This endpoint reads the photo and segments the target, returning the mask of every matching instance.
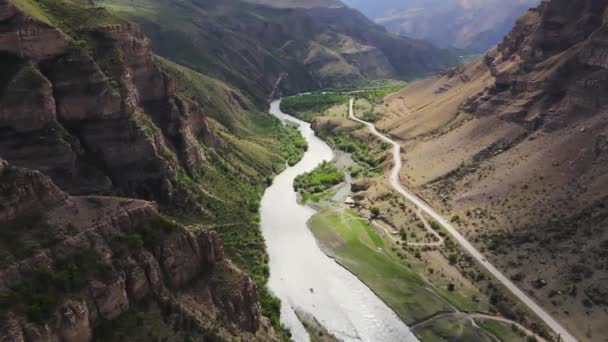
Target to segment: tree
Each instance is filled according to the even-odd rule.
[[[373,217],[378,217],[380,214],[380,210],[379,208],[374,206],[374,207],[371,208],[371,213]]]
[[[450,264],[456,264],[458,257],[459,256],[455,253],[450,253],[448,257]]]
[[[451,292],[453,292],[455,289],[455,285],[453,283],[449,283],[447,286],[447,290]]]

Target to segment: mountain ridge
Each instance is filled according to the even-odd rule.
[[[481,249],[488,251],[489,258],[524,290],[534,294],[534,298],[581,341],[595,341],[598,336],[605,336],[605,301],[599,298],[606,293],[606,255],[602,251],[608,239],[606,201],[607,195],[605,145],[608,123],[604,90],[607,68],[605,57],[606,2],[589,0],[575,2],[552,0],[525,13],[501,43],[482,58],[429,79],[417,81],[402,91],[386,98],[387,116],[377,124],[404,141],[404,158],[409,162],[400,177],[437,207],[459,219],[459,228]]]
[[[452,0],[448,1],[419,1],[415,0],[402,2],[387,0],[372,2],[365,0],[352,0],[347,2],[351,6],[359,9],[369,16],[376,22],[386,27],[390,32],[429,41],[440,47],[452,47],[472,52],[481,53],[494,46],[508,33],[519,16],[529,8],[537,5],[540,0],[479,1]]]

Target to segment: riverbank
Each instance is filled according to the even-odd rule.
[[[390,165],[386,163],[382,172],[367,174],[363,181],[355,180],[361,187],[352,196],[358,199],[357,212],[349,212],[341,202],[327,205],[309,221],[309,226],[325,252],[360,278],[406,322],[416,324],[415,334],[426,342],[444,338],[460,338],[479,341],[494,341],[496,334],[504,330],[490,331],[478,325],[470,313],[481,312],[493,317],[497,314],[488,294],[481,291],[474,281],[484,274],[459,253],[452,240],[443,238],[444,231],[429,231],[435,222],[424,218],[414,207],[391,189],[386,175]],[[370,159],[381,159],[383,151],[387,156],[391,152],[381,148],[381,143],[369,134],[363,126],[358,127],[345,117],[347,104],[340,104],[314,116],[313,125],[320,135],[328,140],[337,135],[344,141],[362,141],[368,150]],[[359,214],[369,217],[376,207],[383,221],[370,224]],[[364,99],[357,106],[361,108],[375,108]],[[517,334],[523,339],[522,330],[515,325]]]
[[[309,124],[286,115],[279,110],[279,102],[273,102],[270,112],[280,119],[290,121],[299,125],[299,129],[308,144],[308,150],[300,162],[284,171],[276,177],[262,198],[260,209],[261,225],[269,256],[270,276],[269,287],[281,300],[281,309],[282,321],[292,332],[294,341],[310,341],[309,335],[295,313],[296,308],[310,314],[336,338],[349,341],[416,341],[415,337],[393,311],[383,302],[362,282],[322,252],[306,223],[316,212],[312,209],[297,203],[297,196],[293,189],[294,179],[300,174],[311,171],[322,162],[332,160],[334,156],[328,145],[316,137]]]

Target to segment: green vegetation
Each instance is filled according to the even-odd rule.
[[[220,81],[194,71],[190,69],[158,56],[154,56],[155,60],[163,69],[169,73],[176,82],[178,92],[183,96],[193,100],[198,103],[204,105],[205,110],[205,114],[217,121],[231,132],[235,134],[244,134],[251,128],[251,124],[249,116],[245,108],[253,107],[250,100],[239,91]]]
[[[86,28],[90,28],[109,24],[126,23],[126,21],[110,14],[110,13],[103,8],[89,5],[85,2],[65,0],[11,0],[15,5],[27,13],[39,20],[57,27],[76,40],[80,33],[79,30]]]
[[[49,233],[57,229],[48,224],[44,215],[40,212],[34,212],[20,216],[15,220],[4,222],[0,226],[0,262],[7,263],[13,260],[24,258],[30,256],[37,250],[50,245],[54,241],[53,236]],[[2,181],[5,175],[2,175]]]
[[[367,177],[374,176],[373,171],[380,171],[379,169],[386,160],[385,154],[378,158],[373,155],[372,150],[369,145],[357,139],[350,135],[344,134],[331,135],[325,132],[321,132],[320,135],[332,148],[341,150],[348,153],[351,153],[353,160],[361,167],[351,169],[351,175],[355,177],[360,175],[369,176]]]
[[[374,89],[367,90],[358,92],[351,93],[355,99],[365,99],[372,103],[375,103],[381,100],[386,96],[390,94],[394,93],[404,88],[406,84],[404,83],[400,83],[391,85]]]
[[[428,285],[419,275],[416,269],[418,262],[412,259],[403,260],[398,253],[392,250],[391,245],[378,236],[367,222],[351,209],[341,212],[326,210],[312,217],[310,225],[312,231],[326,251],[340,263],[356,275],[371,288],[407,323],[423,319],[439,311],[449,311],[450,309],[442,299],[425,289]]]
[[[322,113],[331,107],[347,102],[352,97],[348,94],[338,93],[314,93],[312,94],[298,95],[284,98],[281,103],[281,110],[284,112],[297,117],[305,121],[310,122],[314,117],[322,115]]]
[[[270,319],[275,329],[285,339],[289,333],[280,325],[280,301],[270,294],[266,285],[269,276],[268,257],[259,224],[258,206],[263,192],[271,182],[273,174],[284,169],[286,160],[292,165],[298,162],[307,148],[307,144],[296,127],[284,125],[269,114],[247,108],[255,108],[248,99],[228,85],[157,57],[162,68],[173,75],[179,93],[198,103],[209,112],[210,131],[220,140],[214,146],[200,145],[205,154],[206,161],[195,168],[191,174],[180,172],[173,182],[174,193],[179,194],[174,200],[173,206],[165,209],[181,222],[191,223],[202,229],[215,229],[222,238],[227,256],[252,277],[257,284],[259,301],[264,315]],[[194,214],[189,208],[198,207],[204,215]]]
[[[494,320],[481,320],[476,323],[481,327],[491,334],[495,336],[502,342],[518,342],[523,340],[525,336],[525,333],[519,330],[517,326],[507,323]]]
[[[0,308],[4,310],[12,309],[36,322],[40,322],[48,319],[63,296],[81,290],[86,285],[89,278],[108,279],[113,276],[110,267],[100,263],[99,259],[92,253],[83,252],[82,253],[58,260],[51,268],[41,270],[36,272],[24,283],[0,294]]]
[[[97,342],[118,341],[143,342],[154,341],[182,341],[186,342],[203,341],[214,341],[221,340],[221,336],[213,329],[201,329],[195,318],[186,314],[178,307],[169,303],[158,302],[152,298],[147,298],[137,303],[130,303],[130,309],[112,321],[101,321],[100,325],[94,327],[93,340]]]
[[[344,174],[332,163],[325,161],[314,169],[313,171],[297,176],[294,182],[294,189],[301,194],[314,194],[322,192],[344,181]]]
[[[22,103],[24,94],[40,87],[45,80],[41,73],[32,64],[7,61],[6,69],[0,70],[0,101],[6,106]],[[5,92],[4,89],[10,89],[10,92]]]
[[[10,309],[26,316],[33,321],[40,322],[48,319],[64,296],[75,293],[83,289],[91,279],[107,281],[116,276],[111,265],[105,264],[94,251],[84,250],[78,253],[58,259],[51,267],[36,271],[29,275],[24,282],[5,292],[0,292],[0,309],[6,310]],[[32,214],[2,226],[0,241],[10,241],[12,246],[9,251],[19,257],[33,249],[39,250],[52,242],[53,237],[60,233],[61,228],[54,227],[47,224],[44,216],[37,214]],[[178,226],[174,221],[162,216],[147,221],[142,227],[138,227],[138,232],[125,236],[115,236],[109,243],[115,256],[119,257],[126,256],[131,252],[136,252],[144,248],[148,250],[155,250],[169,234],[173,233]],[[31,241],[37,241],[29,245],[24,244]],[[69,232],[69,225],[64,229]]]
[[[360,114],[362,118],[368,121],[375,121],[379,119],[378,115],[374,111],[374,106],[386,96],[390,94],[398,91],[404,87],[405,83],[398,83],[378,88],[361,90],[357,90],[349,92],[338,92],[314,93],[292,96],[283,99],[281,103],[281,110],[310,123],[315,117],[324,116],[326,111],[332,107],[346,103],[352,98],[359,99],[363,99],[371,103],[371,108]]]
[[[281,150],[282,155],[286,158],[288,165],[292,166],[296,164],[302,157],[305,152],[308,148],[308,145],[306,141],[302,136],[298,128],[290,125],[286,125],[279,133],[279,139]]]
[[[475,328],[469,320],[455,317],[443,317],[437,319],[430,323],[416,330],[415,331],[416,336],[423,341],[427,342],[460,341],[490,342],[495,341],[482,330]]]

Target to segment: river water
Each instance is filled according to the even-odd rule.
[[[260,211],[262,228],[270,258],[270,272],[269,287],[282,301],[281,313],[283,322],[291,331],[296,342],[309,341],[309,336],[295,314],[295,309],[301,310],[313,316],[335,336],[343,341],[398,341],[408,342],[417,340],[407,327],[388,306],[381,301],[365,284],[322,252],[306,223],[315,212],[312,208],[298,204],[293,186],[293,182],[296,176],[312,170],[323,161],[331,161],[334,156],[330,147],[316,136],[307,123],[282,113],[279,100],[272,103],[270,113],[281,120],[297,124],[309,147],[302,160],[297,165],[288,168],[274,179],[273,185],[267,189],[262,199]]]

